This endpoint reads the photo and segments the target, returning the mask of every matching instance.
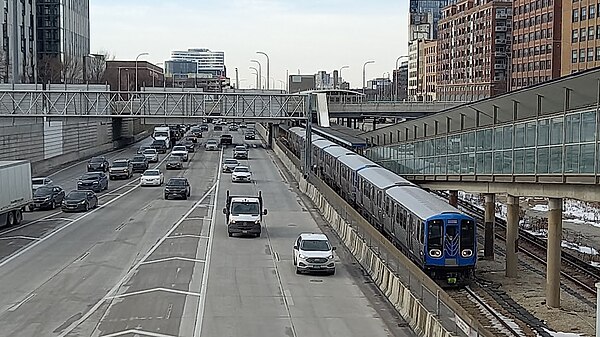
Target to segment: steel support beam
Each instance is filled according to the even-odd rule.
[[[516,278],[518,269],[518,258],[517,254],[518,250],[518,241],[519,219],[519,197],[508,195],[507,198],[507,217],[506,240],[506,265],[505,276],[511,278]]]
[[[484,249],[484,259],[494,260],[494,250],[495,216],[495,194],[485,194],[485,218]]]
[[[561,259],[562,221],[562,198],[549,198],[548,222],[547,259],[546,292],[546,305],[551,308],[560,308],[560,281]]]
[[[456,190],[450,190],[449,193],[449,204],[455,207],[458,207],[458,191]]]

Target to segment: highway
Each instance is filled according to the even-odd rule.
[[[192,186],[192,197],[187,200],[163,200],[162,188],[139,186],[139,173],[129,180],[110,181],[109,190],[100,194],[100,207],[87,213],[66,214],[59,211],[27,212],[22,226],[0,230],[0,336],[207,336],[412,336],[402,320],[370,285],[338,243],[339,263],[335,276],[296,275],[292,265],[292,243],[300,232],[320,232],[316,213],[305,205],[267,151],[260,146],[260,141],[248,141],[258,146],[250,149],[250,157],[245,163],[252,168],[254,182],[250,184],[232,184],[229,175],[220,172],[221,159],[231,157],[231,149],[209,152],[200,149],[193,153],[182,171],[165,171],[165,178],[182,175],[188,178]],[[264,220],[266,228],[260,238],[228,238],[222,213],[227,189],[233,194],[256,194],[261,190],[269,213]],[[51,178],[68,192],[85,169],[85,162],[56,172]],[[138,146],[108,154],[109,159],[132,157]],[[234,133],[235,141],[242,142],[240,133]]]

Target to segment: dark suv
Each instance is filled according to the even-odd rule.
[[[120,159],[114,161],[111,166],[109,172],[109,177],[111,181],[117,178],[123,178],[127,179],[133,176],[133,167],[131,161],[127,159]]]
[[[97,193],[108,189],[108,180],[105,174],[101,172],[91,172],[85,174],[78,179],[77,190],[91,190]]]
[[[141,155],[137,155],[133,157],[131,161],[133,170],[133,172],[143,172],[149,168],[149,162],[147,158],[143,154]]]
[[[164,154],[167,152],[167,148],[166,141],[162,140],[154,140],[151,145],[151,149],[152,148],[156,149],[158,153]]]
[[[180,197],[186,200],[191,194],[191,188],[189,182],[186,178],[180,177],[170,178],[165,187],[164,194],[164,198],[167,199],[172,196],[175,197]]]
[[[233,139],[232,135],[228,134],[223,134],[220,138],[220,144],[224,146],[231,145],[233,144]]]
[[[106,157],[101,156],[99,157],[95,157],[90,159],[87,166],[87,171],[90,172],[107,172],[109,169],[109,163]]]
[[[44,186],[37,188],[33,195],[33,203],[29,207],[30,210],[33,211],[37,209],[55,209],[56,207],[61,205],[63,200],[65,196],[65,191],[59,186]]]

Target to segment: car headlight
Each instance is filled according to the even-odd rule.
[[[328,255],[328,259],[333,259],[334,257],[332,253],[329,257]]]
[[[82,200],[79,204],[83,205],[84,204],[86,203],[85,199],[83,202]]]
[[[66,205],[67,204],[66,201],[62,201],[62,205]]]
[[[429,251],[429,255],[434,258],[440,258],[442,255],[442,251],[438,249],[432,249]]]
[[[299,258],[304,259],[306,258],[306,256],[302,254],[299,254]]]
[[[82,185],[83,184],[80,180],[78,183],[78,185]]]
[[[470,249],[465,249],[461,251],[461,256],[464,258],[468,258],[472,256],[473,255],[473,251]]]

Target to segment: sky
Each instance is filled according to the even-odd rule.
[[[240,88],[247,88],[255,84],[256,77],[248,67],[255,66],[250,60],[256,59],[262,62],[263,74],[266,78],[266,58],[255,51],[264,51],[270,56],[270,75],[278,89],[283,85],[278,80],[285,81],[287,71],[291,74],[314,74],[321,69],[330,72],[347,65],[348,69],[343,69],[342,76],[356,88],[362,87],[362,69],[364,62],[372,60],[376,63],[367,65],[367,79],[381,77],[387,72],[391,73],[399,56],[407,55],[408,19],[408,0],[181,0],[90,0],[91,53],[106,51],[119,60],[134,60],[137,55],[144,52],[150,54],[139,58],[155,63],[163,62],[169,59],[171,50],[186,50],[190,48],[206,48],[216,51],[224,51],[228,75],[234,84],[235,68],[239,68]]]

